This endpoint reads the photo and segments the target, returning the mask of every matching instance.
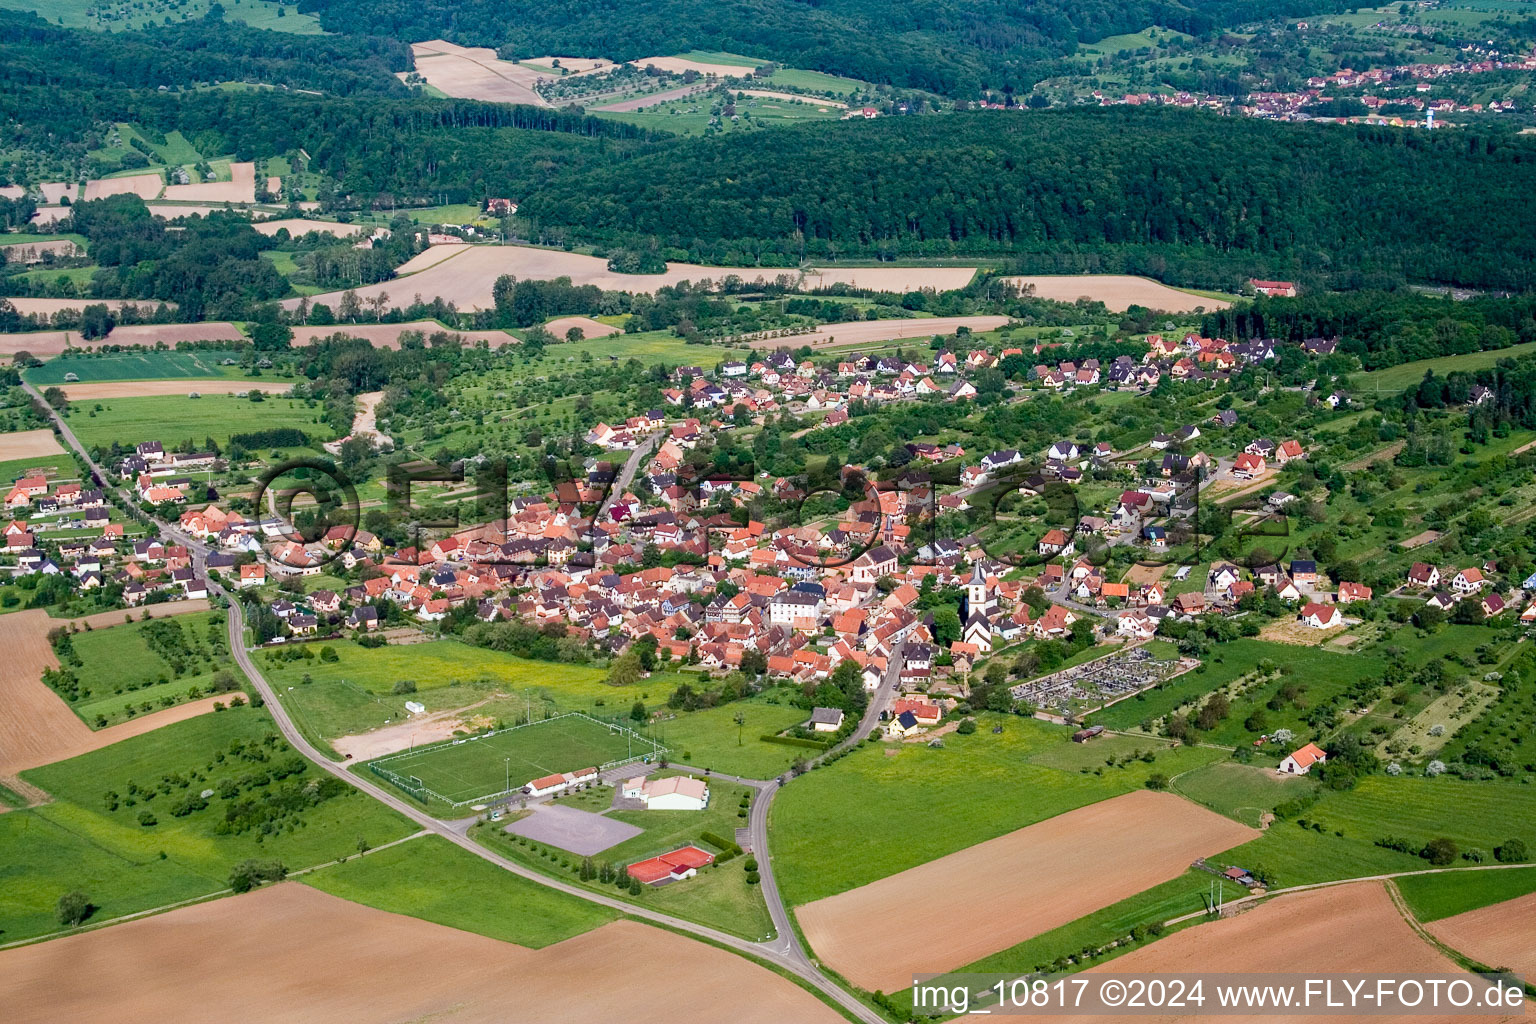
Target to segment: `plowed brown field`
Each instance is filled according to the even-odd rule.
[[[1231,302],[1195,295],[1172,288],[1147,278],[1119,275],[1036,275],[1002,278],[1006,282],[1020,286],[1033,285],[1035,297],[1070,303],[1084,297],[1102,302],[1110,311],[1124,311],[1132,305],[1169,312],[1185,312],[1201,306],[1208,310],[1227,308]]]
[[[1181,874],[1198,857],[1218,853],[1256,837],[1258,832],[1173,795],[1142,790],[1081,808],[843,893],[802,906],[795,911],[807,940],[823,961],[866,990],[898,991],[910,987],[914,973],[954,970]],[[921,927],[902,924],[915,907],[921,908]],[[928,911],[928,898],[953,912]]]
[[[429,1020],[437,1024],[567,1024],[584,1021],[622,1021],[626,1024],[677,1024],[681,1021],[741,1024],[840,1024],[842,1017],[792,982],[731,953],[637,922],[619,921],[538,950],[354,904],[295,882],[106,928],[0,953],[0,998],[9,1024],[78,1024],[83,1021],[238,1022],[242,1024],[384,1024]]]
[[[1536,977],[1536,892],[1524,896],[1433,922],[1425,926],[1430,933],[1451,947],[1493,968],[1506,967],[1528,981]]]
[[[59,664],[46,637],[50,629],[73,622],[99,629],[124,623],[127,612],[114,611],[74,620],[50,618],[42,609],[32,609],[0,615],[0,651],[5,651],[5,668],[0,673],[0,775],[8,775],[82,754],[211,710],[215,698],[179,705],[94,732],[41,680],[43,670]],[[208,601],[200,600],[153,606],[154,617],[208,610]]]
[[[51,430],[46,429],[0,434],[0,462],[37,458],[62,454],[64,450]],[[0,481],[7,485],[12,481]]]
[[[1385,974],[1399,975],[1459,973],[1459,968],[1422,939],[1405,922],[1380,882],[1363,882],[1278,897],[1237,916],[1183,930],[1096,967],[1089,973],[1144,974],[1283,972]],[[1389,1015],[1349,1017],[1298,1014],[1272,1018],[1294,1024],[1364,1019],[1376,1024],[1419,1024],[1443,1018]],[[1239,1024],[1260,1019],[1252,1016],[1167,1014],[1135,1017],[1138,1022],[1198,1021],[1202,1024]],[[1120,1024],[1128,1018],[1122,1015],[1039,1018],[1079,1024]],[[1502,1019],[1484,1015],[1482,1022]]]

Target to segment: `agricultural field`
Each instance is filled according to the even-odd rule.
[[[271,720],[264,711],[245,707],[199,716],[73,759],[24,772],[22,778],[53,796],[53,803],[0,815],[0,858],[10,866],[9,881],[0,894],[0,926],[7,941],[56,931],[54,904],[61,893],[78,888],[99,908],[92,918],[102,920],[224,890],[228,870],[248,857],[276,858],[295,869],[328,862],[355,851],[359,835],[376,845],[406,836],[414,829],[405,820],[340,783],[323,785],[310,799],[294,802],[294,794],[320,774],[278,740]]]
[[[1529,978],[1536,967],[1536,950],[1530,941],[1531,914],[1536,911],[1536,894],[1528,894],[1521,897],[1459,914],[1437,921],[1429,927],[1430,933],[1457,951],[1494,970],[1508,970],[1523,978]]]
[[[1225,308],[1231,304],[1230,300],[1196,294],[1167,286],[1147,278],[1107,275],[1059,276],[1035,275],[1001,279],[1022,289],[1031,288],[1034,296],[1065,302],[1074,302],[1081,298],[1101,302],[1112,311],[1123,311],[1134,305],[1173,313],[1189,311],[1199,307],[1209,310]]]
[[[684,135],[700,135],[712,130],[728,134],[816,121],[835,120],[842,117],[845,109],[840,102],[760,90],[733,90],[728,104],[715,92],[698,92],[633,109],[600,108],[593,111],[595,116],[620,121],[649,129]],[[635,106],[643,101],[629,101],[624,107]]]
[[[1491,367],[1501,360],[1516,358],[1536,351],[1536,341],[1503,348],[1408,362],[1383,369],[1350,375],[1350,388],[1362,394],[1391,394],[1415,385],[1430,371],[1442,376],[1454,372],[1470,372]]]
[[[1394,882],[1417,919],[1425,923],[1462,916],[1536,892],[1536,867],[1514,867],[1435,874],[1427,874],[1397,878]]]
[[[1222,752],[1199,747],[1156,752],[1153,759],[1068,771],[1028,763],[1029,757],[1070,741],[1067,730],[1030,719],[984,715],[974,735],[947,734],[939,750],[922,744],[871,744],[789,786],[775,802],[771,820],[777,879],[789,905],[799,905],[846,891],[1074,809],[1139,789],[1154,772],[1171,776],[1219,758]],[[824,856],[842,835],[860,834],[863,857],[840,860]],[[916,799],[947,809],[943,815],[912,815],[908,809]]]
[[[304,431],[315,444],[330,437],[330,428],[324,424],[319,406],[300,399],[268,398],[260,403],[227,395],[205,395],[199,399],[177,396],[121,398],[70,408],[67,418],[71,428],[86,447],[109,446],[113,441],[132,444],[144,440],[161,440],[168,448],[190,438],[197,447],[210,437],[221,446],[227,446],[232,435],[288,427]],[[240,390],[232,381],[230,390]]]
[[[303,883],[335,896],[365,905],[535,949],[563,941],[616,919],[617,913],[561,894],[505,871],[457,847],[440,836],[428,835],[305,875]]]
[[[1251,830],[1170,794],[1142,790],[1080,808],[846,892],[797,907],[795,913],[809,944],[841,975],[865,990],[900,991],[916,972],[954,970],[1180,875],[1195,858],[1215,853],[1231,841],[1251,835]],[[890,927],[916,893],[942,890],[962,904],[986,904],[995,915],[986,926],[967,916],[954,916],[917,931]],[[1009,870],[1027,863],[1028,871]]]
[[[418,748],[370,762],[368,768],[385,771],[411,783],[419,779],[422,786],[450,802],[461,804],[513,790],[542,777],[596,768],[633,757],[659,756],[657,745],[645,741],[623,725],[610,725],[575,713],[489,733]]]
[[[843,1017],[785,977],[711,945],[634,921],[613,921],[539,950],[359,904],[294,881],[126,924],[119,930],[88,933],[0,954],[0,1000],[21,1010],[16,1020],[31,1024],[64,1019],[172,1020],[199,1017],[211,1006],[260,1005],[272,1019],[345,1020],[361,1024],[388,1024],[405,1019],[496,1020],[506,1013],[507,993],[515,991],[519,1012],[532,1020],[620,1019],[645,1024],[676,1021],[681,992],[699,1018],[768,1024],[789,1020],[810,1024],[837,1024]],[[84,970],[101,984],[58,987],[59,976]],[[333,975],[323,986],[314,983],[317,962]],[[203,967],[188,974],[181,966],[195,958]],[[410,970],[401,970],[402,950],[410,951]]]

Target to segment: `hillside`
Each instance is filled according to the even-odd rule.
[[[1032,114],[996,113],[889,119],[866,125],[831,124],[787,130],[770,150],[745,139],[683,141],[624,162],[597,164],[553,180],[527,197],[525,214],[595,240],[654,237],[701,262],[734,262],[763,251],[825,255],[942,256],[960,253],[1012,254],[1032,271],[1070,270],[1085,251],[1097,255],[1098,269],[1159,273],[1157,267],[1124,266],[1127,253],[1189,264],[1187,279],[1265,265],[1294,274],[1339,278],[1365,273],[1479,286],[1529,287],[1536,240],[1525,228],[1536,204],[1536,144],[1526,140],[1416,134],[1393,130],[1280,124],[1168,111],[1109,108]]]
[[[940,0],[895,5],[864,0],[826,0],[811,5],[787,0],[734,0],[728,4],[693,0],[659,0],[644,4],[566,0],[542,3],[478,0],[302,0],[300,10],[316,14],[329,32],[370,32],[400,39],[446,38],[464,45],[501,47],[506,55],[528,57],[545,54],[598,55],[621,61],[697,49],[748,52],[793,65],[881,83],[919,88],[954,95],[971,95],[980,87],[1028,91],[1053,59],[1072,52],[1076,44],[1159,24],[1197,35],[1260,17],[1313,13],[1339,4],[1242,0],[1192,0],[1185,4],[1148,0],[1038,0],[1025,4],[991,0],[964,3]]]

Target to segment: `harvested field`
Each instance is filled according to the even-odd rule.
[[[340,333],[368,340],[376,347],[396,349],[400,347],[400,337],[406,331],[418,331],[429,337],[435,333],[444,332],[458,336],[462,344],[469,345],[484,341],[494,348],[516,342],[516,338],[500,330],[477,330],[463,331],[446,328],[436,321],[417,321],[397,324],[354,324],[323,327],[295,327],[293,344],[298,346],[311,344],[318,340]]]
[[[445,1024],[498,1024],[508,1019],[508,995],[513,992],[519,1024],[618,1019],[634,1024],[671,1024],[679,1019],[765,1024],[838,1024],[843,1018],[793,983],[726,951],[632,921],[614,922],[538,950],[355,904],[298,883],[284,883],[250,893],[0,953],[0,997],[13,1024],[115,1019],[169,1022],[238,1018],[246,1024],[376,1024],[428,1020]],[[91,977],[90,985],[60,985],[60,978]]]
[[[549,106],[548,102],[533,89],[541,79],[556,77],[498,58],[493,49],[481,47],[463,47],[440,40],[412,44],[416,70],[431,85],[449,96],[487,101]]]
[[[587,73],[613,67],[615,63],[607,58],[595,57],[543,56],[526,59],[523,63],[546,67],[554,67],[553,62],[558,60],[561,67],[573,75]]]
[[[53,315],[66,309],[81,310],[85,305],[96,304],[104,304],[115,311],[133,306],[147,313],[156,309],[161,303],[148,300],[108,299],[67,299],[28,297],[8,297],[7,301],[11,303],[18,313],[25,315]],[[169,308],[175,308],[175,303],[164,303]]]
[[[67,195],[72,203],[79,200],[79,185],[75,183],[44,183],[38,186],[42,195],[44,203],[50,205],[57,205]]]
[[[230,164],[231,181],[206,182],[195,184],[165,186],[163,198],[169,201],[183,201],[203,203],[241,203],[250,204],[255,202],[255,166],[253,162],[234,162]]]
[[[22,261],[28,263],[41,262],[45,254],[52,254],[56,256],[72,256],[77,254],[79,250],[77,245],[68,238],[48,241],[21,243],[9,243],[0,246],[3,251],[6,262]]]
[[[46,635],[52,629],[75,621],[99,629],[123,623],[127,612],[112,611],[76,620],[54,619],[38,608],[0,615],[0,649],[8,652],[6,670],[0,673],[0,706],[6,710],[0,717],[0,775],[8,775],[82,754],[211,710],[213,698],[155,712],[94,733],[41,679],[43,669],[59,667]],[[208,610],[207,600],[155,606],[152,613],[157,617]]]
[[[64,450],[50,428],[10,433],[0,433],[0,463],[25,459],[40,458],[62,454]]]
[[[0,186],[0,197],[13,200],[21,199],[25,197],[27,193],[26,188],[18,185],[7,185],[5,186]]]
[[[801,288],[808,291],[841,283],[858,288],[897,293],[932,288],[942,292],[964,288],[976,274],[976,267],[846,267],[834,268],[806,269],[802,279]]]
[[[147,201],[158,198],[165,185],[164,180],[159,173],[147,173],[116,178],[96,179],[87,182],[84,196],[85,200],[93,200],[121,194],[134,194]]]
[[[852,982],[868,990],[898,991],[909,987],[915,971],[951,971],[1179,875],[1197,857],[1216,853],[1256,837],[1258,832],[1173,795],[1142,790],[1080,808],[846,892],[802,906],[795,912],[807,940],[820,958]],[[986,906],[985,928],[967,914],[933,914],[920,930],[891,926],[910,906],[914,893],[940,892],[949,906]]]
[[[67,218],[71,215],[72,207],[51,205],[43,205],[36,208],[35,212],[29,223],[31,226],[43,228],[50,227]]]
[[[70,347],[71,337],[79,338],[78,332],[54,331],[42,331],[17,334],[0,334],[0,356],[11,356],[21,352],[26,352],[39,357],[58,355]]]
[[[205,217],[214,212],[232,211],[250,214],[255,220],[271,214],[259,209],[249,210],[241,206],[225,203],[221,205],[161,203],[147,204],[148,211],[153,215],[172,220],[196,215]]]
[[[673,100],[679,99],[707,90],[707,85],[692,85],[653,93],[594,108],[594,110],[609,112],[632,112]]]
[[[266,178],[265,191],[276,196],[281,193],[282,185],[282,180],[280,176],[269,176]]]
[[[1191,294],[1167,286],[1147,278],[1118,275],[1038,275],[1032,276],[1004,277],[1004,281],[1022,288],[1033,284],[1035,297],[1070,303],[1082,298],[1099,301],[1112,311],[1123,311],[1134,305],[1170,312],[1186,312],[1202,306],[1208,310],[1227,308],[1231,302]]]
[[[1536,943],[1533,939],[1532,921],[1536,919],[1536,892],[1433,922],[1425,926],[1431,934],[1454,949],[1490,967],[1507,967],[1524,979],[1536,978]]]
[[[400,303],[417,294],[426,299],[437,297],[454,302],[461,310],[484,309],[493,306],[492,289],[496,278],[508,273],[520,279],[546,280],[569,276],[575,285],[593,284],[600,288],[635,293],[653,293],[658,287],[686,282],[718,281],[732,275],[748,282],[798,276],[796,271],[765,268],[715,267],[672,262],[662,274],[620,274],[609,271],[604,259],[575,253],[522,246],[470,245],[451,247],[457,251],[417,271],[409,277],[353,289],[361,300],[383,293]],[[841,282],[865,288],[903,292],[926,287],[949,289],[961,288],[974,276],[975,268],[888,267],[805,270],[799,286],[807,290]],[[312,296],[309,301],[338,305],[341,291]],[[436,245],[399,268],[403,273],[440,249]],[[282,301],[285,308],[294,309],[301,300],[295,297]]]
[[[1172,974],[1218,970],[1222,972],[1292,972],[1408,975],[1457,972],[1459,968],[1418,936],[1399,913],[1381,882],[1364,882],[1281,896],[1236,916],[1186,929],[1091,969],[1088,973],[1137,974]],[[1249,1015],[1197,1016],[1161,1015],[1156,1018],[1162,1024],[1185,1020],[1233,1024],[1254,1019]],[[1124,1014],[1051,1018],[1082,1024],[1117,1024],[1125,1019]],[[1408,1023],[1429,1018],[1409,1016],[1372,1016],[1370,1021]],[[1339,1017],[1295,1015],[1284,1018],[1291,1022],[1330,1021]],[[1325,930],[1326,941],[1318,941],[1319,927]]]
[[[731,273],[747,278],[778,276],[735,268],[715,268],[686,264],[669,264],[666,274],[621,274],[610,272],[604,259],[575,253],[518,246],[465,245],[452,247],[461,250],[404,280],[399,279],[354,289],[359,299],[366,301],[379,293],[390,295],[398,305],[407,303],[415,294],[429,300],[437,296],[455,303],[460,310],[483,309],[494,306],[492,291],[495,279],[508,273],[520,279],[551,280],[566,275],[577,285],[590,284],[607,289],[649,294],[658,287],[688,281],[717,280]],[[341,291],[312,296],[309,301],[328,303],[334,308],[340,301]],[[296,308],[300,299],[288,299],[283,302],[284,308]]]
[[[1441,534],[1439,531],[1431,530],[1426,530],[1402,542],[1401,546],[1405,549],[1414,549],[1434,542],[1441,538]]]
[[[442,243],[432,245],[396,268],[396,274],[401,276],[413,274],[437,265],[447,259],[458,255],[466,250],[468,243]]]
[[[223,322],[208,322],[199,324],[141,325],[118,326],[107,338],[86,341],[78,331],[49,331],[0,335],[0,355],[11,355],[23,350],[37,356],[57,355],[68,349],[93,349],[107,345],[131,346],[135,345],[152,346],[161,341],[171,345],[181,341],[244,341],[244,336],[234,324]]]
[[[563,340],[570,329],[579,328],[587,339],[604,337],[623,333],[621,328],[587,317],[577,316],[556,318],[543,326],[558,338]]]
[[[744,66],[706,63],[680,57],[648,57],[629,62],[643,69],[652,66],[664,71],[682,73],[691,70],[703,75],[727,78],[737,78],[751,76],[753,68]]]
[[[313,232],[328,234],[338,237],[349,237],[366,229],[358,225],[342,224],[336,222],[299,218],[282,218],[257,223],[254,227],[258,233],[269,236],[275,235],[280,230],[286,229],[292,237],[297,237]]]
[[[260,391],[267,394],[285,394],[294,386],[292,381],[257,381],[238,378],[204,380],[184,379],[94,382],[62,385],[67,398],[73,401],[80,401],[149,396],[184,395],[194,392],[204,395],[216,394],[220,395],[246,391]]]
[[[840,347],[865,345],[882,341],[912,338],[923,338],[954,333],[959,327],[968,327],[974,332],[989,331],[1005,325],[1009,318],[1002,316],[983,315],[978,316],[944,317],[872,321],[858,321],[823,325],[813,332],[750,342],[751,347],[770,350],[785,346]]]

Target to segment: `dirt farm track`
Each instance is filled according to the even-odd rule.
[[[11,776],[21,771],[73,757],[211,710],[216,697],[188,703],[141,716],[95,732],[40,680],[44,669],[59,666],[46,635],[52,628],[74,622],[100,629],[124,623],[127,612],[113,611],[74,620],[50,618],[44,610],[32,609],[0,615],[0,649],[6,653],[5,669],[0,672],[0,776]],[[153,606],[151,612],[156,617],[207,610],[208,601],[198,600]],[[142,612],[134,612],[135,619],[142,618]]]
[[[862,988],[890,992],[910,987],[914,973],[954,970],[1181,874],[1195,858],[1229,849],[1257,836],[1258,832],[1173,795],[1142,790],[1075,810],[852,890],[802,906],[795,911],[807,941],[825,963]],[[943,893],[944,905],[984,908],[984,926],[970,913],[925,913],[922,928],[899,925],[917,893]]]
[[[637,922],[618,921],[538,951],[348,902],[293,881],[105,929],[0,952],[0,998],[8,1024],[79,1024],[86,1021],[204,1022],[239,1021],[243,1024],[386,1024],[431,1021],[435,1024],[563,1024],[586,1021],[623,1021],[627,1024],[675,1024],[679,1021],[742,1024],[840,1024],[842,1017],[792,982],[728,952]]]

